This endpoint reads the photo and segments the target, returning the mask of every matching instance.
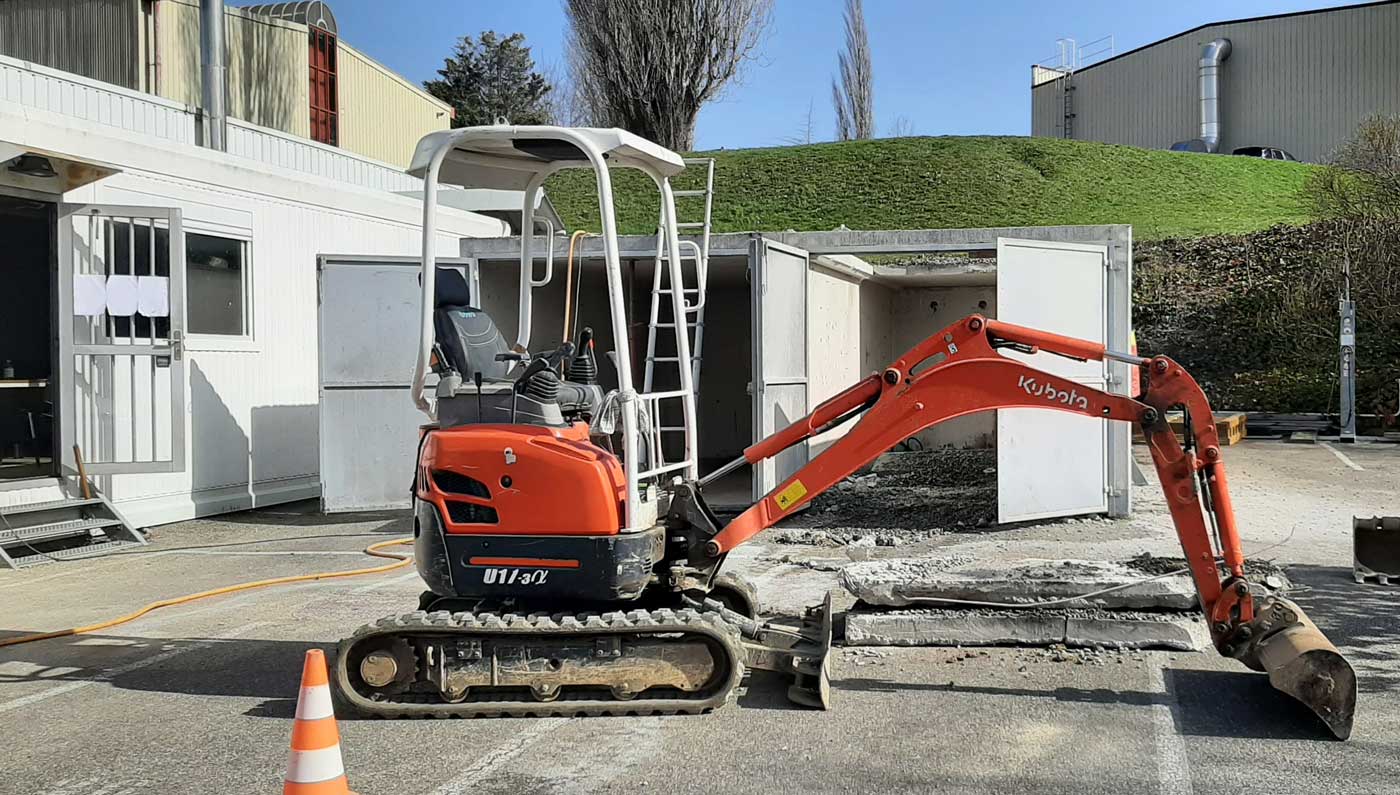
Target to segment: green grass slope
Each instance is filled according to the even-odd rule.
[[[1310,166],[1240,157],[1179,153],[1059,139],[1011,137],[922,137],[698,153],[717,158],[713,222],[716,231],[789,230],[829,230],[843,224],[852,229],[951,228],[999,226],[1128,223],[1140,240],[1256,231],[1279,223],[1296,224],[1309,220],[1295,197]],[[552,176],[545,189],[570,228],[599,229],[596,195],[590,173],[573,171]],[[615,172],[620,232],[654,232],[658,212],[655,189],[637,172],[624,169]],[[680,220],[700,220],[698,199],[681,199]],[[692,168],[676,179],[677,188],[698,187],[699,168]]]

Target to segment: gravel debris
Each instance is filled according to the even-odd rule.
[[[827,529],[827,536],[810,536],[815,541],[797,540],[809,537],[799,533],[778,535],[782,543],[815,543],[819,545],[850,545],[873,535],[876,546],[891,546],[925,539],[944,532],[964,532],[995,525],[997,514],[996,454],[995,450],[946,448],[935,450],[890,452],[876,461],[869,472],[848,478],[814,499],[809,509],[784,522],[784,527]]]

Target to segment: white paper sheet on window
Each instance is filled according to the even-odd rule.
[[[168,277],[154,276],[137,276],[138,311],[141,315],[149,318],[164,317],[169,316],[168,284]]]
[[[138,306],[137,277],[130,275],[113,275],[107,278],[106,297],[106,310],[108,315],[114,317],[130,317],[136,314]]]
[[[76,274],[74,278],[73,299],[73,312],[75,316],[86,316],[91,317],[100,316],[106,312],[106,276],[94,274]]]

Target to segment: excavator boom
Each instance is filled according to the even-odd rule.
[[[712,561],[786,517],[896,444],[940,422],[980,411],[1009,408],[1042,408],[1135,423],[1143,430],[1216,649],[1254,669],[1268,672],[1272,684],[1307,705],[1339,739],[1350,735],[1357,685],[1351,666],[1294,602],[1272,596],[1257,601],[1244,574],[1244,563],[1217,432],[1205,394],[1184,368],[1163,355],[1149,359],[1107,350],[1103,345],[972,315],[925,339],[880,373],[873,374],[823,403],[806,417],[746,449],[735,465],[760,462],[858,415],[860,419],[848,432],[710,538],[702,551]],[[1037,369],[999,352],[1004,347],[1024,354],[1049,353],[1080,360],[1118,359],[1140,367],[1146,387],[1139,399],[1107,393]],[[1185,445],[1167,423],[1166,414],[1181,409],[1186,419]]]

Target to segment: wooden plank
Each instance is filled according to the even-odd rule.
[[[1247,415],[1242,412],[1228,412],[1215,415],[1215,425],[1221,444],[1227,446],[1236,444],[1244,440],[1247,436]],[[1184,442],[1184,422],[1183,415],[1179,412],[1169,412],[1167,416],[1168,424],[1177,434],[1178,440]],[[1143,441],[1143,436],[1140,427],[1134,426],[1134,441]]]

